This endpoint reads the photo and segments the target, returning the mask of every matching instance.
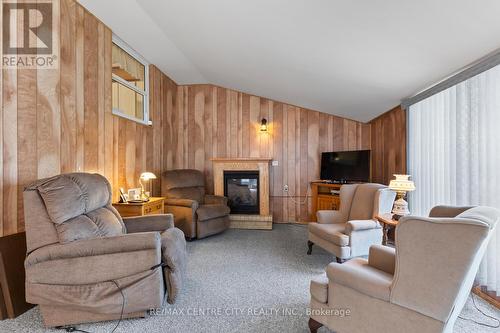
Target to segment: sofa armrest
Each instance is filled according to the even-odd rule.
[[[189,199],[183,199],[171,198],[167,198],[166,200],[165,198],[164,204],[170,206],[177,206],[193,208],[195,210],[197,209],[199,204],[197,201]]]
[[[394,274],[395,270],[395,264],[396,256],[395,249],[387,246],[379,245],[372,245],[369,250],[369,254],[368,263],[370,266],[390,274]]]
[[[377,221],[373,220],[351,220],[346,223],[346,227],[345,230],[346,234],[349,234],[354,231],[368,230],[373,229],[377,229],[381,228],[380,224]]]
[[[212,204],[223,205],[227,206],[228,201],[227,197],[215,195],[205,195],[205,204]]]
[[[53,244],[42,247],[34,251],[27,256],[25,263],[26,267],[43,262],[54,260],[77,258],[97,256],[147,250],[154,250],[161,249],[161,242],[160,234],[156,232],[148,232],[144,233],[126,234],[112,237],[99,238],[80,240],[64,244]]]
[[[345,219],[343,215],[340,211],[336,210],[318,210],[316,214],[317,216],[317,222],[321,224],[330,224],[341,223],[345,223]]]
[[[354,258],[343,264],[332,263],[327,266],[327,275],[330,282],[337,283],[355,290],[363,294],[380,299],[388,302],[390,298],[390,288],[393,279],[393,275],[387,273],[379,270],[368,265],[368,260],[361,258]]]
[[[132,217],[124,217],[123,220],[127,230],[127,233],[132,233],[149,232],[153,231],[162,232],[170,228],[174,227],[173,214],[158,214],[156,215],[151,215]]]

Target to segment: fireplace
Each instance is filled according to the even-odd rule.
[[[270,211],[270,202],[269,169],[271,158],[213,158],[214,194],[229,197],[231,210],[230,219],[230,228],[272,230],[272,215]]]
[[[228,204],[231,210],[231,214],[259,214],[260,209],[259,186],[259,171],[224,171],[224,194],[228,199]]]

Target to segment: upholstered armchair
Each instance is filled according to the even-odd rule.
[[[201,171],[190,169],[183,169],[179,170],[172,170],[164,172],[162,176],[162,195],[166,197],[165,204],[165,211],[174,215],[175,225],[182,230],[188,240],[203,238],[223,231],[229,228],[230,223],[229,218],[230,209],[227,204],[227,198],[222,196],[208,195],[205,191],[204,175]]]
[[[396,249],[379,245],[371,246],[368,259],[354,258],[343,264],[331,263],[326,267],[326,274],[311,281],[310,290],[311,296],[309,325],[312,333],[324,325],[338,333],[350,332],[367,333],[436,333],[440,332],[449,333],[453,332],[453,326],[467,299],[493,229],[500,216],[500,210],[488,207],[478,207],[469,209],[461,207],[440,207],[433,208],[429,218],[412,216],[402,217],[396,229]]]
[[[312,246],[315,244],[335,255],[339,263],[351,257],[367,255],[371,245],[381,244],[383,234],[381,226],[374,216],[391,212],[392,207],[396,194],[383,185],[371,183],[364,184],[353,184],[343,185],[340,190],[340,210],[321,210],[317,212],[317,223],[308,223],[308,254],[312,253]]]
[[[33,304],[39,304],[44,323],[48,327],[132,317],[144,317],[147,310],[163,306],[166,287],[169,303],[173,303],[182,285],[186,261],[186,243],[182,231],[173,227],[173,215],[167,214],[140,217],[122,218],[111,204],[112,193],[110,183],[102,176],[97,174],[73,173],[40,180],[26,187],[24,194],[24,210],[27,246],[27,256],[25,260],[26,280],[26,301]]]

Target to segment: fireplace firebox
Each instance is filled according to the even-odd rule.
[[[231,214],[259,214],[260,207],[259,192],[259,171],[224,171],[224,194],[228,199],[228,204],[231,210]]]

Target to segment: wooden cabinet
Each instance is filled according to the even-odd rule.
[[[333,184],[321,182],[311,182],[312,198],[311,221],[316,221],[316,212],[319,210],[338,210],[340,206],[340,197],[338,191],[340,191],[341,184]]]
[[[164,197],[151,197],[149,201],[140,203],[113,203],[113,207],[119,212],[122,217],[141,216],[145,215],[162,214],[164,213]]]

